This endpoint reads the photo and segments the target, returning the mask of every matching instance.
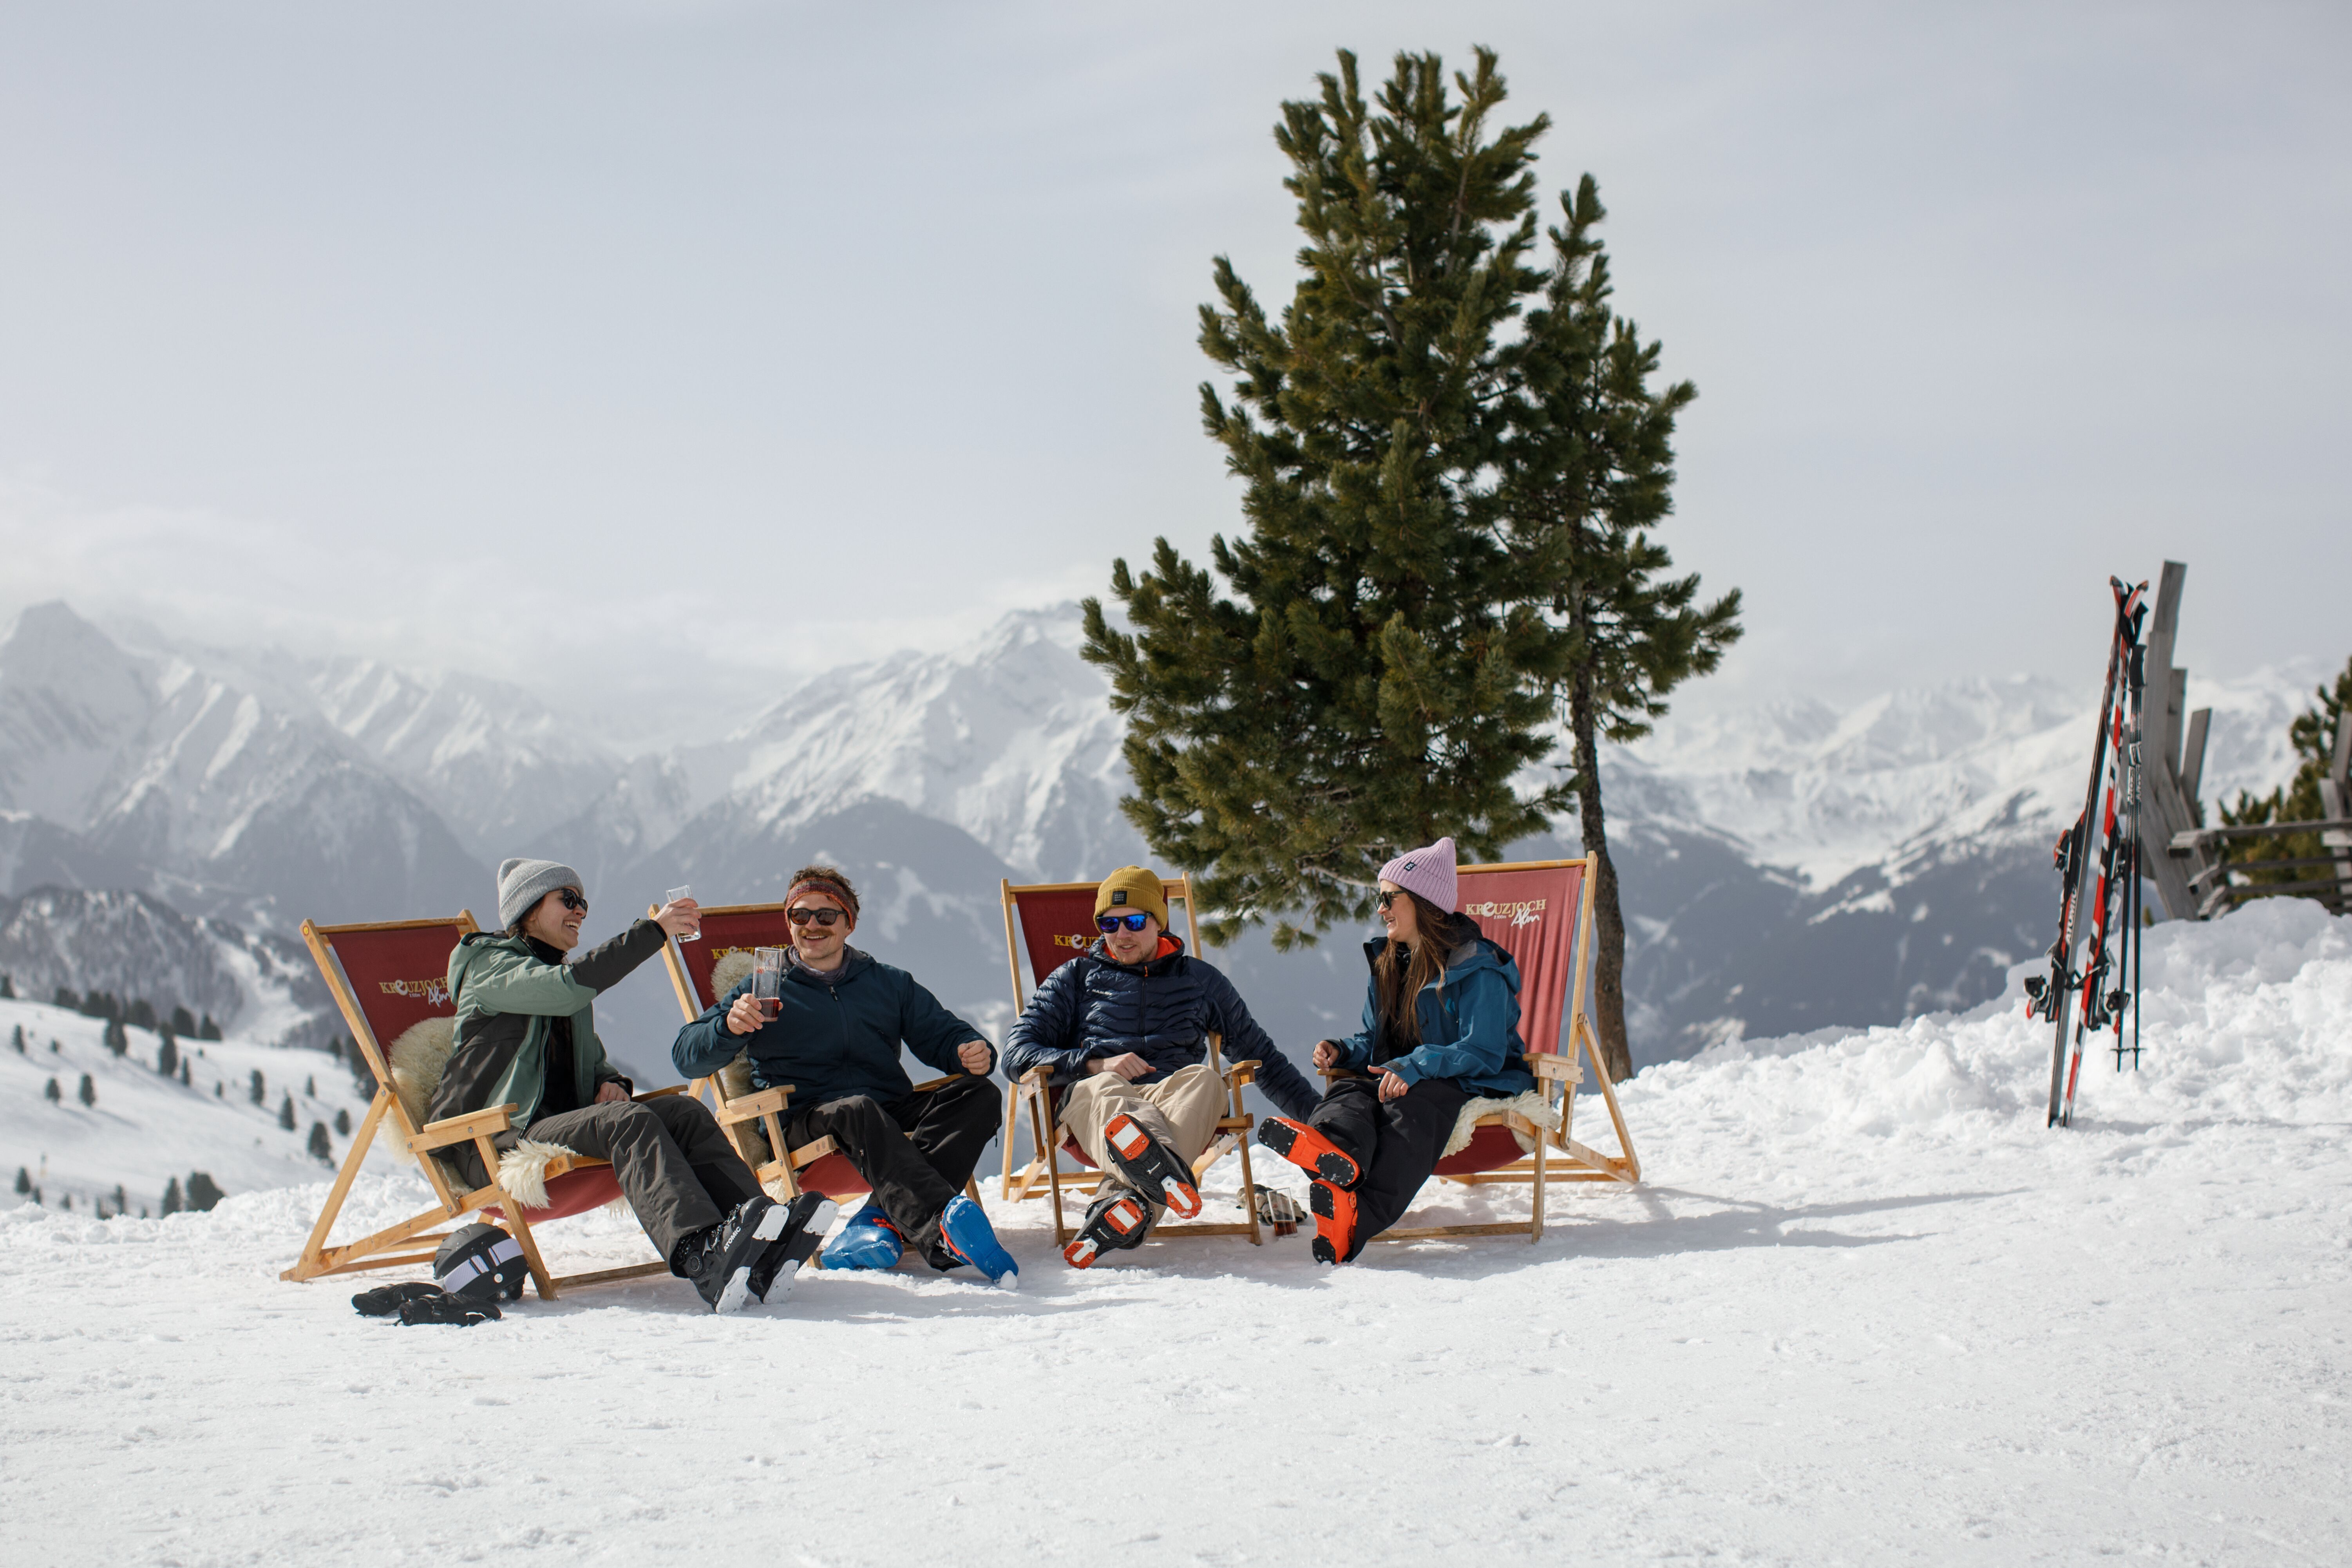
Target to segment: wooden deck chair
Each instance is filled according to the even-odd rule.
[[[422,1120],[431,1092],[410,1068],[413,1060],[432,1059],[435,1083],[457,1008],[445,983],[456,942],[478,929],[469,911],[453,918],[329,926],[304,921],[300,933],[379,1086],[299,1259],[280,1276],[290,1280],[430,1261],[447,1232],[436,1229],[478,1210],[484,1221],[505,1225],[520,1247],[540,1297],[553,1300],[562,1289],[669,1272],[666,1260],[556,1278],[550,1274],[534,1236],[534,1226],[602,1206],[622,1196],[609,1163],[565,1152],[541,1158],[541,1146],[502,1157],[490,1141],[510,1125],[511,1103],[429,1123]],[[408,1220],[351,1243],[329,1247],[328,1237],[374,1138],[388,1120],[388,1136],[416,1159],[437,1203]],[[493,1180],[470,1190],[438,1152],[471,1142]],[[503,1176],[525,1199],[538,1193],[545,1202],[519,1201],[501,1182]],[[422,1056],[400,1048],[405,1037]],[[670,1088],[637,1099],[680,1092]]]
[[[1035,1195],[1041,1181],[1051,1198],[1057,1247],[1075,1233],[1064,1218],[1064,1187],[1090,1197],[1103,1181],[1074,1138],[1055,1142],[1059,1096],[1041,1066],[1022,1076],[1007,1106],[1003,1131],[1003,1197],[1018,1202]],[[1001,881],[1007,952],[1016,1011],[1026,1006],[1020,959],[1024,949],[1036,983],[1096,941],[1094,903],[1098,882],[1017,886]],[[1209,1064],[1226,1082],[1229,1104],[1207,1149],[1192,1163],[1196,1183],[1229,1151],[1241,1152],[1244,1224],[1169,1220],[1152,1227],[1150,1237],[1246,1236],[1254,1246],[1262,1243],[1251,1164],[1250,1135],[1255,1118],[1244,1109],[1243,1089],[1255,1079],[1259,1062],[1222,1063],[1220,1037],[1209,1036]],[[1188,878],[1162,879],[1163,898],[1170,904],[1183,903],[1189,951],[1200,952],[1194,904]],[[1013,1170],[1015,1132],[1025,1109],[1033,1138],[1033,1158],[1020,1173]],[[1076,1172],[1063,1171],[1057,1154],[1066,1154],[1080,1166]]]
[[[785,1147],[783,1126],[794,1085],[754,1091],[748,1057],[740,1053],[734,1061],[688,1089],[709,1089],[715,1117],[741,1157],[772,1194],[786,1202],[805,1189],[839,1200],[864,1196],[871,1187],[828,1135],[792,1149],[781,1159],[774,1152]],[[750,972],[756,948],[789,946],[791,933],[784,903],[703,907],[699,940],[688,943],[667,938],[663,955],[685,1020],[691,1022]],[[919,1090],[933,1089],[951,1080],[942,1076],[912,1086]],[[977,1184],[967,1181],[966,1194],[979,1202]]]
[[[1525,1235],[1532,1245],[1542,1234],[1547,1187],[1551,1182],[1640,1181],[1638,1160],[1582,1004],[1590,972],[1593,892],[1591,858],[1464,866],[1457,871],[1458,904],[1487,937],[1512,954],[1521,972],[1520,1029],[1536,1087],[1513,1101],[1471,1100],[1465,1110],[1471,1121],[1467,1142],[1438,1162],[1433,1174],[1470,1187],[1497,1183],[1530,1186],[1531,1214],[1527,1221],[1428,1226],[1391,1226],[1375,1240],[1408,1240],[1453,1236]],[[1573,1140],[1572,1122],[1576,1086],[1581,1079],[1580,1052],[1591,1062],[1622,1155],[1608,1156]]]

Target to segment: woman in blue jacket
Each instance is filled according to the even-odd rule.
[[[1314,1175],[1309,1202],[1318,1226],[1313,1253],[1320,1263],[1346,1262],[1402,1215],[1432,1172],[1467,1098],[1521,1094],[1533,1084],[1518,1031],[1520,976],[1511,954],[1480,934],[1475,921],[1457,911],[1454,842],[1447,837],[1388,862],[1379,877],[1379,906],[1386,935],[1365,943],[1371,968],[1360,1031],[1346,1039],[1319,1042],[1312,1058],[1318,1070],[1343,1072],[1304,1121],[1275,1116],[1260,1126],[1260,1142]]]

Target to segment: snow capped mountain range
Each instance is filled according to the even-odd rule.
[[[301,920],[377,920],[467,906],[488,918],[494,863],[508,854],[545,854],[579,866],[593,892],[592,941],[681,882],[709,903],[776,897],[803,859],[836,857],[869,889],[863,940],[916,970],[984,1027],[1009,1017],[997,880],[1081,879],[1147,854],[1116,805],[1127,785],[1104,677],[1080,658],[1075,606],[1014,613],[964,647],[835,669],[786,689],[723,737],[632,757],[598,738],[593,722],[500,683],[368,661],[173,647],[136,632],[118,639],[57,603],[27,610],[0,646],[0,874],[15,895],[44,886],[131,889],[211,923],[215,939],[247,955]],[[1633,939],[1628,974],[1639,1061],[1676,1056],[1737,1035],[1882,1021],[1995,994],[2006,969],[2047,943],[2047,843],[2079,807],[2094,690],[2021,678],[1885,694],[1845,710],[1804,700],[1664,723],[1651,738],[1604,755],[1603,779]],[[2215,709],[2204,794],[2267,787],[2291,772],[2284,731],[2322,672],[2316,664],[2191,685],[2191,704]],[[1361,982],[1351,939],[1278,959],[1260,939],[1219,954],[1279,1039],[1307,1038],[1354,1016]],[[609,999],[637,1068],[656,1068],[675,1013],[648,984]],[[298,1006],[282,975],[253,986],[252,1006]],[[1573,820],[1515,854],[1574,852]]]

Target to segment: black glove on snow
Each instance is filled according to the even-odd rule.
[[[374,1288],[355,1295],[352,1299],[352,1305],[361,1314],[374,1317],[391,1317],[398,1314],[403,1305],[418,1298],[440,1293],[439,1287],[428,1282],[411,1281]]]
[[[469,1326],[481,1322],[499,1320],[502,1314],[495,1303],[488,1300],[459,1296],[436,1289],[403,1303],[398,1311],[399,1321],[406,1325],[436,1324]]]

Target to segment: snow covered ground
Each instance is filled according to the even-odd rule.
[[[2042,1128],[2048,1037],[2009,1003],[1895,1027],[1736,1045],[1645,1072],[1623,1096],[1649,1181],[1563,1197],[1543,1242],[1390,1245],[1347,1269],[1318,1270],[1304,1240],[1168,1243],[1082,1275],[1053,1259],[1039,1205],[993,1206],[1026,1273],[1017,1295],[920,1271],[808,1278],[787,1306],[719,1321],[671,1279],[583,1291],[472,1331],[403,1328],[352,1314],[349,1282],[279,1283],[324,1186],[236,1193],[211,1215],[105,1220],[24,1206],[0,1215],[0,1560],[15,1564],[724,1559],[790,1563],[1500,1562],[2338,1563],[2352,1560],[2352,922],[2283,902],[2150,934],[2146,1067],[2122,1077],[2094,1058],[2072,1131]],[[643,1253],[631,1226],[594,1215],[548,1232],[565,1265]],[[354,1224],[415,1207],[419,1183],[371,1174]]]

